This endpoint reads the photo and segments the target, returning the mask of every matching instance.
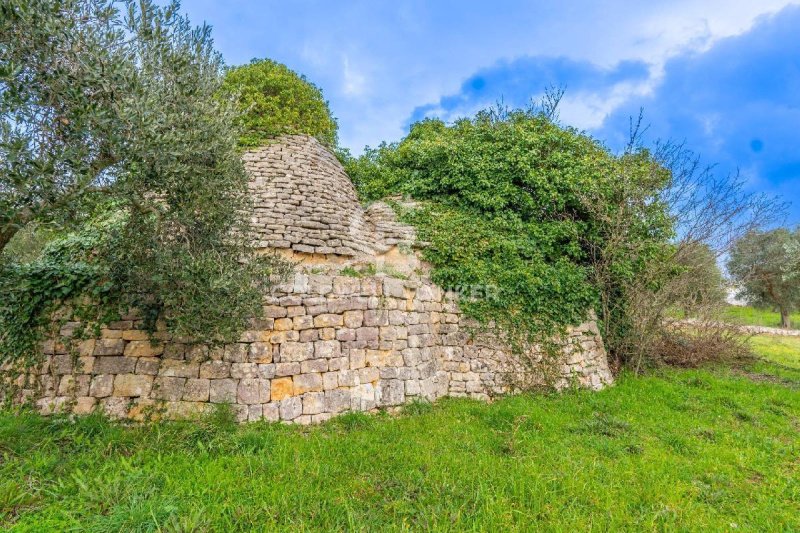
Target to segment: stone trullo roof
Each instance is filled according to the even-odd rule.
[[[258,248],[289,249],[294,252],[351,257],[384,253],[399,243],[413,243],[414,229],[398,223],[389,205],[377,202],[364,209],[359,202],[354,186],[336,157],[314,138],[302,135],[282,136],[271,144],[244,154],[243,159],[247,170],[251,177],[250,188],[254,203],[254,224]]]

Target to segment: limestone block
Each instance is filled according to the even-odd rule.
[[[239,381],[237,395],[237,402],[240,404],[252,405],[253,404],[259,404],[263,402],[260,393],[260,380],[258,379],[245,378]]]
[[[259,378],[264,379],[271,379],[275,377],[276,373],[276,364],[272,363],[265,364],[258,364],[258,374]]]
[[[301,316],[295,316],[293,319],[293,329],[299,331],[309,329],[314,327],[314,317],[307,315]]]
[[[210,384],[210,379],[199,378],[197,379],[188,379],[185,384],[183,398],[184,401],[195,402],[209,402]]]
[[[119,397],[135,397],[148,396],[151,390],[153,382],[153,377],[147,375],[125,374],[120,374],[114,377],[114,384],[113,395]]]
[[[283,399],[279,403],[279,412],[281,420],[294,420],[302,414],[302,399],[298,396]]]
[[[52,372],[56,375],[70,374],[73,370],[74,364],[74,359],[72,355],[68,354],[61,354],[52,356],[50,367]]]
[[[199,377],[199,373],[200,363],[184,361],[179,361],[166,359],[162,361],[159,373],[160,376],[171,377],[195,378]]]
[[[74,405],[72,409],[72,413],[76,415],[86,415],[92,413],[96,407],[98,402],[97,398],[86,396],[75,398]]]
[[[389,311],[385,310],[369,310],[364,312],[363,319],[363,326],[385,326],[389,325]]]
[[[231,373],[231,363],[220,361],[211,360],[200,364],[199,369],[199,378],[217,379],[230,377]]]
[[[279,409],[279,403],[269,403],[263,405],[263,416],[264,420],[271,422],[276,422],[280,420]]]
[[[272,344],[267,342],[254,342],[250,345],[249,350],[248,361],[254,363],[263,364],[272,362],[273,358],[272,354],[273,350]]]
[[[345,311],[343,315],[343,325],[349,328],[358,328],[362,326],[364,319],[364,311],[358,310],[353,310],[349,311]]]
[[[286,363],[282,362],[275,365],[275,375],[279,377],[288,376],[299,374],[301,370],[301,366],[299,362],[288,362]]]
[[[162,356],[163,359],[182,360],[186,357],[187,346],[181,343],[170,343],[164,346],[164,350]],[[194,348],[201,350],[208,348],[204,346],[195,346]]]
[[[164,345],[154,345],[148,340],[135,340],[127,343],[124,350],[124,355],[128,357],[154,357],[162,354],[164,350]]]
[[[64,375],[60,380],[57,394],[60,396],[70,396],[74,397],[79,396],[87,396],[89,393],[91,376],[87,375]]]
[[[308,374],[301,374],[294,376],[294,395],[300,395],[309,392],[323,391],[322,380],[321,373],[310,373]]]
[[[280,362],[300,362],[312,358],[314,354],[314,344],[310,343],[287,342],[280,345]]]
[[[273,402],[282,400],[293,395],[294,393],[293,379],[290,377],[284,377],[271,380],[271,400]]]
[[[293,329],[293,319],[289,318],[279,318],[275,320],[274,329],[276,331],[288,331]]]
[[[225,345],[224,350],[223,360],[227,362],[238,363],[246,362],[249,351],[249,344],[243,343],[233,343]]]
[[[100,408],[102,412],[111,418],[124,418],[127,416],[130,405],[130,399],[123,397],[107,397],[100,400]]]
[[[100,398],[111,396],[113,392],[114,375],[105,374],[103,375],[97,375],[93,377],[90,386],[89,396]]]
[[[357,340],[369,342],[370,341],[377,341],[379,338],[379,327],[361,327],[356,330],[356,334]]]
[[[319,414],[325,411],[325,393],[321,392],[310,392],[302,395],[303,407],[302,413],[307,415]]]
[[[258,364],[254,363],[232,363],[231,368],[230,376],[235,379],[254,379],[259,377],[259,371]]]
[[[329,390],[324,393],[324,412],[337,413],[351,409],[351,393],[350,389],[340,388],[338,389]]]
[[[173,401],[178,401],[182,399],[184,395],[185,386],[187,379],[180,377],[173,377],[159,376],[154,379],[152,391],[150,396],[154,399]]]
[[[339,341],[333,340],[325,340],[321,341],[314,342],[314,358],[326,358],[339,357],[341,354],[341,346]]]
[[[102,338],[97,340],[95,346],[93,355],[98,356],[109,356],[122,355],[125,348],[125,342],[121,338],[115,339]]]
[[[314,359],[310,360],[301,362],[300,371],[302,374],[311,373],[327,372],[329,368],[328,365],[328,360],[324,359]]]
[[[122,332],[121,339],[128,341],[142,341],[149,340],[149,335],[147,331],[141,330],[127,329]]]
[[[343,315],[333,314],[328,313],[326,314],[321,314],[314,317],[314,327],[319,328],[332,327],[343,326]]]
[[[213,403],[235,403],[237,399],[237,392],[238,384],[237,380],[231,379],[211,379],[209,386],[209,400]]]
[[[93,374],[134,374],[137,361],[137,358],[133,358],[121,356],[104,356],[100,357],[96,357],[93,367]]]

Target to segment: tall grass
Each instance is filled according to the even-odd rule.
[[[24,413],[0,412],[0,527],[18,531],[100,531],[400,530],[404,529],[471,530],[735,530],[800,530],[800,393],[800,357],[797,366],[780,365],[781,379],[760,381],[752,376],[771,376],[771,362],[749,370],[675,370],[642,377],[622,375],[617,385],[598,393],[576,391],[555,395],[520,395],[488,404],[462,399],[412,405],[401,416],[350,414],[314,428],[261,424],[235,426],[223,409],[201,423],[159,423],[127,426],[93,415],[75,420]],[[768,346],[758,350],[795,350]]]

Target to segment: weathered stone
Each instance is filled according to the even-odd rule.
[[[279,401],[291,396],[294,394],[294,390],[293,379],[290,377],[275,378],[271,382],[271,401]]]
[[[332,413],[338,413],[344,411],[349,410],[351,406],[351,393],[349,389],[333,389],[325,392],[325,402],[324,411]]]
[[[199,378],[217,379],[230,377],[231,373],[231,363],[220,361],[215,361],[213,360],[202,363],[199,367]]]
[[[72,409],[72,413],[76,415],[87,415],[93,412],[97,406],[97,398],[86,396],[76,398],[74,405]]]
[[[301,366],[299,362],[293,362],[283,363],[284,362],[275,364],[275,375],[279,377],[286,376],[293,376],[291,375],[299,374],[301,370]]]
[[[237,392],[238,384],[237,380],[231,379],[211,379],[209,386],[209,401],[213,403],[235,403],[237,398]]]
[[[227,362],[236,363],[242,363],[247,361],[250,345],[245,343],[234,343],[225,345],[223,360]]]
[[[249,405],[262,403],[259,380],[247,378],[239,380],[237,396],[237,402],[241,404],[245,404]]]
[[[70,396],[74,397],[81,396],[87,396],[89,393],[91,376],[87,375],[66,375],[61,378],[58,389],[58,395],[63,396]]]
[[[137,340],[128,342],[124,350],[124,355],[128,357],[154,357],[162,354],[164,350],[164,345],[154,345],[148,340],[139,341]]]
[[[164,351],[162,357],[165,359],[181,360],[185,359],[186,350],[186,346],[183,344],[170,343],[164,346]],[[197,350],[207,349],[207,347],[198,347]]]
[[[186,381],[186,378],[176,377],[170,377],[160,376],[154,379],[152,391],[150,396],[155,399],[171,401],[177,401],[183,398]]]
[[[328,372],[328,361],[325,359],[314,359],[307,361],[301,362],[301,374],[320,372]]]
[[[93,371],[94,374],[125,374],[134,373],[137,361],[137,358],[132,358],[120,356],[105,356],[103,357],[98,357],[95,359]]]
[[[343,319],[343,323],[345,327],[352,328],[357,328],[362,326],[364,319],[364,312],[359,310],[352,311],[348,311],[344,312]]]
[[[102,398],[112,395],[113,391],[114,376],[109,374],[97,375],[92,378],[89,394],[91,397]]]
[[[387,326],[389,323],[389,311],[383,310],[369,310],[364,312],[363,319],[363,325],[368,327],[379,326]]]
[[[135,373],[139,374],[152,375],[154,376],[158,374],[160,366],[161,359],[157,358],[139,358],[136,365]]]
[[[339,341],[333,340],[327,341],[318,341],[314,343],[314,358],[326,358],[337,357],[341,355],[341,349]]]
[[[302,399],[303,401],[303,414],[309,415],[322,413],[325,409],[325,394],[322,392],[310,392],[303,395]]]
[[[307,392],[323,391],[321,374],[317,373],[311,373],[309,374],[300,374],[294,377],[294,394],[297,395],[303,394]]]
[[[148,396],[152,387],[153,381],[153,376],[130,374],[119,374],[114,379],[114,384],[113,395],[121,397],[133,397]]]
[[[258,364],[254,363],[233,363],[231,366],[231,377],[235,379],[243,379],[241,378],[253,379],[259,377],[259,373]]]
[[[191,402],[209,402],[210,384],[210,380],[208,379],[198,378],[200,379],[187,379],[184,390],[183,400]]]
[[[275,320],[274,329],[276,331],[285,331],[292,330],[293,326],[293,319],[287,318],[280,318]]]
[[[128,341],[142,341],[149,340],[149,335],[147,331],[141,330],[137,330],[129,329],[122,332],[122,339]]]
[[[392,406],[402,404],[405,400],[404,382],[400,380],[382,380],[380,383],[380,389],[381,405]]]
[[[377,341],[379,338],[379,328],[375,327],[363,327],[356,330],[357,340],[362,341]]]
[[[301,398],[296,396],[297,397],[292,397],[286,398],[280,401],[279,406],[280,420],[294,420],[302,414],[302,402]]]
[[[125,342],[121,339],[112,339],[102,338],[97,340],[95,346],[93,355],[98,356],[107,356],[122,355],[125,348]]]
[[[271,343],[263,342],[255,342],[250,345],[248,358],[249,362],[263,364],[273,362],[273,347]]]
[[[319,328],[342,326],[343,324],[343,316],[336,314],[322,314],[314,317],[314,327]]]
[[[276,403],[263,404],[263,416],[264,420],[271,422],[276,422],[280,419],[279,410],[279,405],[276,401]]]
[[[294,317],[293,322],[293,329],[298,330],[304,330],[309,329],[314,327],[314,317],[307,315],[302,316],[298,316]]]
[[[53,355],[50,366],[53,373],[57,375],[69,374],[73,371],[74,363],[74,357],[69,354],[62,354],[58,355]]]
[[[159,375],[169,377],[198,378],[199,374],[200,363],[194,362],[170,360],[163,360],[160,368]]]
[[[314,345],[310,343],[287,342],[282,344],[280,347],[280,362],[301,362],[314,356]]]

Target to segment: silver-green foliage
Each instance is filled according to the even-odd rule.
[[[742,237],[732,249],[727,267],[730,274],[740,288],[740,295],[753,305],[777,309],[780,313],[783,327],[790,327],[789,317],[792,312],[800,309],[800,262],[795,260],[792,252],[800,246],[800,230],[791,231],[784,227],[765,232],[753,231]]]
[[[114,224],[102,226],[106,232],[79,260],[94,265],[95,278],[80,280],[81,290],[111,284],[116,308],[138,307],[151,319],[161,315],[174,333],[202,340],[232,338],[258,310],[271,268],[248,248],[247,177],[237,151],[236,112],[232,102],[215,97],[221,84],[221,57],[213,48],[209,27],[192,27],[175,2],[161,8],[151,1],[111,2],[100,0],[9,0],[0,6],[0,249],[21,229],[32,223],[57,228],[73,240],[93,216],[113,214]],[[40,258],[48,264],[48,281],[39,279],[42,305],[19,318],[12,302],[23,302],[35,265],[20,265],[6,258],[2,270],[4,292],[10,295],[0,307],[0,359],[20,355],[33,345],[35,327],[48,312],[82,291],[67,290],[75,257],[51,251]]]

